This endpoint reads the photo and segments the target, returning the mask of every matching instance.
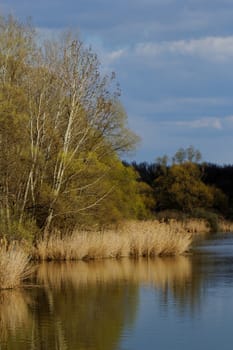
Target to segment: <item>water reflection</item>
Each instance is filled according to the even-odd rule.
[[[20,333],[22,329],[27,330],[31,329],[31,317],[30,308],[32,304],[32,300],[30,296],[26,293],[22,291],[5,291],[0,291],[0,335],[1,343],[6,345],[10,339],[18,339]]]
[[[169,302],[175,300],[178,310],[182,312],[189,310],[189,312],[194,312],[196,308],[199,308],[200,302],[200,291],[201,274],[197,267],[188,257],[170,257],[166,258],[157,258],[153,260],[150,259],[132,260],[127,259],[118,261],[115,260],[94,262],[67,263],[61,264],[57,263],[43,264],[39,267],[37,276],[38,282],[46,286],[46,290],[52,288],[65,290],[85,288],[92,288],[103,285],[111,285],[115,287],[120,284],[121,288],[124,285],[136,287],[137,291],[139,287],[143,285],[152,286],[160,291],[161,306],[165,309],[169,307]],[[49,295],[53,295],[50,291]]]
[[[45,284],[44,293],[39,295],[37,301],[38,305],[43,304],[43,310],[38,309],[37,315],[40,326],[40,339],[46,338],[50,349],[55,349],[55,345],[62,349],[67,347],[69,349],[95,349],[108,350],[115,349],[123,329],[125,325],[130,325],[135,317],[138,298],[137,287],[131,284],[122,282],[116,278],[111,278],[111,270],[102,266],[98,268],[98,264],[93,264],[77,263],[75,264],[55,264],[41,265],[38,270],[38,282]],[[48,309],[49,314],[52,319],[48,325]],[[102,268],[103,276],[101,276],[101,270]]]
[[[233,305],[233,236],[227,236],[225,240],[214,237],[194,250],[194,255],[185,257],[132,260],[127,259],[72,263],[52,263],[39,265],[35,273],[33,287],[15,291],[5,291],[0,293],[0,350],[7,350],[43,350],[126,350],[136,350],[156,348],[160,350],[174,350],[203,348],[202,338],[205,342],[205,349],[217,349],[228,350],[232,348],[233,339],[232,328],[233,317],[232,313]]]
[[[142,283],[151,284],[157,287],[164,288],[168,285],[170,286],[177,282],[182,284],[186,279],[190,279],[192,272],[192,265],[190,259],[183,256],[179,257],[131,260],[130,259],[114,260],[106,260],[87,262],[82,262],[54,263],[42,264],[38,267],[37,274],[37,282],[44,285],[57,289],[74,287],[76,290],[82,286],[93,286],[97,284],[105,284],[120,283],[126,281],[137,285]]]
[[[1,327],[4,331],[1,335],[0,349],[41,349],[45,350],[62,349],[81,349],[110,350],[119,349],[119,343],[124,330],[133,327],[137,316],[141,286],[147,286],[158,291],[163,299],[163,305],[168,305],[171,298],[176,299],[178,307],[182,309],[189,305],[194,305],[198,297],[200,283],[191,260],[187,257],[159,259],[151,260],[109,260],[96,262],[62,263],[55,263],[41,264],[38,268],[36,274],[36,282],[40,287],[33,288],[24,295],[20,293],[12,294],[12,301],[6,297],[0,297]],[[27,297],[30,292],[30,301]]]

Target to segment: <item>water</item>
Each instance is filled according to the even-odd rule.
[[[152,260],[142,259],[138,261],[126,259],[118,261],[112,260],[84,263],[49,263],[38,266],[34,283],[25,289],[14,291],[5,291],[0,293],[0,350],[38,350],[152,350],[213,349],[229,350],[233,348],[233,235],[228,234],[203,241],[196,246],[191,256],[174,258],[159,258]]]

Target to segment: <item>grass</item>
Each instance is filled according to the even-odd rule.
[[[187,232],[184,226],[172,220],[169,224],[156,221],[151,221],[139,222],[138,221],[125,223],[119,230],[109,230],[97,232],[75,231],[72,235],[63,237],[58,234],[53,234],[47,239],[38,241],[34,254],[35,258],[41,260],[83,260],[109,258],[132,257],[149,257],[156,256],[179,255],[187,251],[192,241],[191,234]]]
[[[30,272],[30,268],[28,255],[23,249],[16,245],[12,245],[7,248],[4,244],[0,249],[0,289],[10,289],[14,288],[19,287],[23,279],[29,276]]]

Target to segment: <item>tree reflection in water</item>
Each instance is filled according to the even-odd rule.
[[[21,299],[15,300],[13,305],[18,305],[19,310],[14,313],[15,307],[7,311],[10,305],[6,298],[0,298],[1,322],[1,329],[5,330],[1,336],[1,349],[45,349],[53,350],[57,349],[82,350],[92,349],[99,350],[112,350],[117,349],[124,330],[132,326],[137,316],[137,309],[139,302],[139,288],[143,285],[149,285],[159,291],[163,299],[163,304],[169,304],[169,298],[176,300],[176,304],[181,310],[190,305],[194,306],[199,300],[200,276],[196,271],[189,257],[178,257],[176,258],[157,258],[153,260],[142,259],[138,260],[123,259],[119,260],[107,260],[95,262],[55,263],[48,263],[39,265],[36,274],[36,282],[39,286],[26,291],[25,295],[21,294]],[[28,298],[29,293],[32,303]]]

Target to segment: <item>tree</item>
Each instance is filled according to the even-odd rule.
[[[192,212],[194,208],[199,207],[210,207],[213,203],[213,197],[209,187],[204,184],[201,180],[201,175],[200,170],[197,165],[189,162],[187,162],[181,165],[173,165],[170,169],[170,175],[173,180],[169,192],[178,208],[186,212]]]
[[[155,181],[155,185],[158,204],[160,209],[178,209],[187,212],[191,213],[194,208],[202,207],[207,208],[211,207],[213,203],[213,193],[210,187],[204,184],[201,179],[201,173],[199,168],[196,164],[189,162],[181,164],[175,164],[170,167],[167,175],[161,176]]]
[[[0,222],[2,231],[6,234],[11,231],[20,214],[21,201],[24,190],[24,181],[27,174],[27,162],[28,154],[27,133],[26,133],[28,122],[26,92],[23,87],[27,74],[26,66],[30,64],[34,52],[33,39],[34,34],[33,30],[29,24],[23,25],[16,21],[13,17],[10,16],[6,19],[0,16]]]
[[[49,105],[49,109],[46,113],[46,123],[50,120],[50,125],[44,127],[45,139],[42,149],[42,153],[46,153],[46,159],[52,160],[48,165],[50,190],[48,208],[48,213],[44,227],[48,230],[54,217],[60,215],[55,209],[60,198],[67,192],[76,192],[78,201],[73,212],[79,212],[90,208],[98,203],[100,199],[105,197],[106,193],[99,198],[97,193],[88,201],[79,198],[85,196],[87,189],[91,188],[103,178],[103,172],[99,170],[106,168],[99,163],[107,156],[130,149],[137,138],[125,127],[126,115],[118,100],[119,92],[109,93],[114,83],[114,75],[101,77],[99,70],[99,63],[96,56],[90,50],[85,48],[82,42],[75,40],[69,35],[67,35],[58,50],[58,43],[48,43],[45,52],[46,70],[52,74],[52,81],[58,96]],[[93,179],[93,168],[99,167]],[[51,115],[51,104],[55,107]],[[48,105],[46,98],[42,105]],[[41,118],[42,128],[44,124],[43,118]]]
[[[194,145],[193,147],[192,145],[187,148],[186,149],[182,148],[179,149],[172,158],[173,164],[177,164],[175,163],[181,164],[185,162],[197,163],[201,160],[202,156],[199,150],[195,150]]]
[[[15,220],[21,225],[29,219],[35,220],[40,227],[47,231],[63,219],[91,209],[98,204],[111,192],[110,188],[104,193],[100,189],[109,173],[111,158],[118,162],[120,153],[131,149],[137,141],[137,137],[127,128],[127,116],[119,100],[120,93],[114,75],[101,75],[99,61],[91,49],[87,49],[81,41],[70,34],[63,35],[60,40],[47,42],[40,47],[37,46],[34,31],[29,25],[22,25],[11,17],[7,19],[0,18],[0,80],[2,84],[0,90],[0,98],[2,102],[0,109],[0,148],[2,160],[0,172],[1,177],[0,190],[1,220],[10,219],[10,213],[14,212]]]

